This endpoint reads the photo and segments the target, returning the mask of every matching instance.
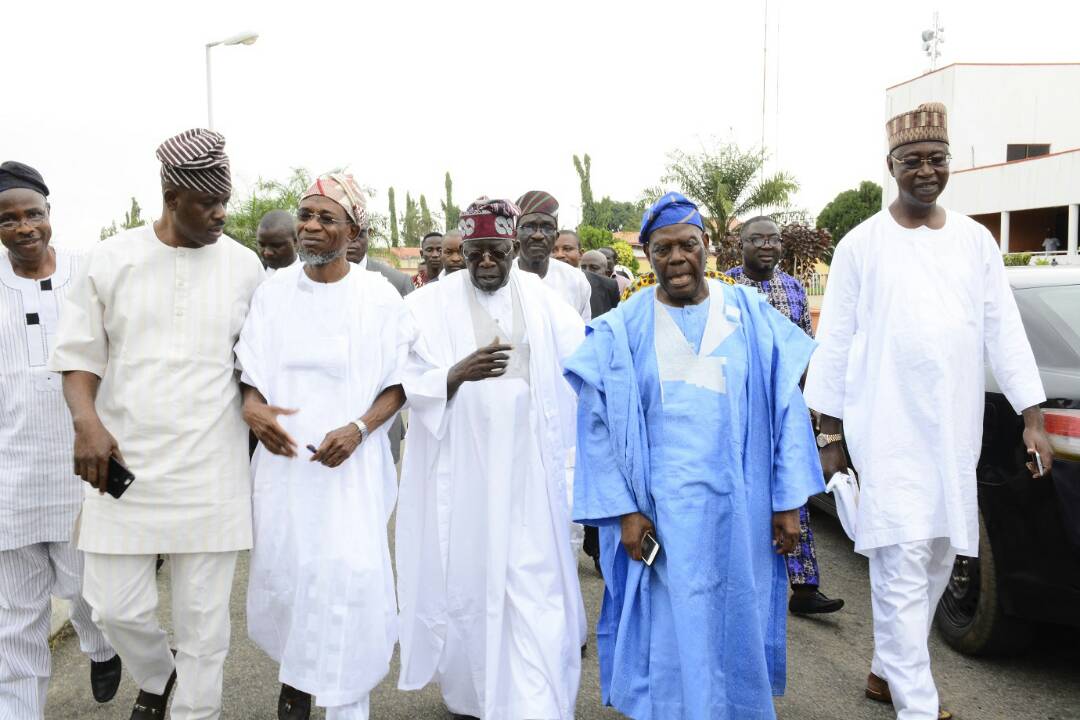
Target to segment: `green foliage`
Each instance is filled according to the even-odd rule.
[[[839,242],[850,230],[879,211],[882,204],[882,187],[873,181],[862,181],[857,189],[847,190],[840,193],[822,209],[817,218],[816,227],[829,229],[835,243]],[[830,249],[825,260],[831,261],[832,249]]]
[[[419,247],[421,238],[420,227],[420,211],[417,203],[408,191],[406,197],[405,211],[402,219],[401,236],[403,245],[407,247]]]
[[[396,247],[400,246],[397,214],[395,200],[395,192],[393,187],[390,187],[388,191],[389,213],[389,221],[390,245]]]
[[[678,151],[671,153],[664,182],[678,186],[684,194],[706,211],[705,225],[712,238],[722,238],[726,235],[731,219],[768,210],[778,214],[791,213],[791,197],[798,189],[798,184],[792,176],[782,172],[766,177],[760,177],[765,157],[761,150],[742,151],[735,143],[726,143],[696,154],[689,154]]]
[[[577,232],[581,242],[581,248],[582,252],[595,249],[602,247],[612,247],[614,239],[612,232],[604,228],[594,227],[582,224],[578,226]]]
[[[1036,258],[1034,262],[1036,266],[1051,266],[1051,260],[1045,257],[1040,258]]]
[[[103,240],[118,233],[120,229],[129,229],[145,225],[145,221],[141,215],[141,208],[136,199],[132,196],[130,209],[125,214],[124,219],[118,228],[116,221],[112,221],[109,226],[101,228],[99,236],[99,240]]]
[[[449,232],[450,230],[457,229],[459,223],[461,210],[453,203],[452,194],[453,183],[449,172],[446,172],[444,184],[445,188],[445,198],[441,203],[442,211],[445,218],[445,231]]]
[[[613,232],[618,232],[626,230],[636,230],[640,227],[641,217],[648,204],[641,202],[634,203],[623,201],[615,201],[606,196],[601,201],[594,203],[592,213],[595,226],[605,228]]]
[[[420,217],[418,227],[418,233],[421,238],[429,233],[437,231],[438,227],[438,223],[434,219],[429,209],[425,196],[421,194],[419,203],[420,213]]]
[[[638,274],[640,269],[640,264],[634,253],[632,246],[624,241],[620,240],[614,242],[611,246],[616,252],[617,263],[630,269],[633,273]]]
[[[271,210],[280,209],[295,213],[303,193],[311,183],[311,176],[304,168],[294,168],[291,175],[284,181],[258,179],[248,197],[234,197],[230,203],[225,229],[225,233],[249,248],[255,249],[258,224],[263,216]]]
[[[587,153],[583,155],[583,159],[579,159],[577,155],[573,156],[574,167],[579,177],[580,185],[582,218],[581,224],[596,227],[602,226],[597,221],[591,185],[591,158]]]
[[[1011,253],[1004,255],[1003,260],[1005,266],[1027,266],[1030,264],[1032,253]]]

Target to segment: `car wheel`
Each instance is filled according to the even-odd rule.
[[[1032,636],[1025,622],[1004,615],[1000,602],[993,551],[980,513],[980,541],[978,558],[957,556],[949,582],[937,608],[935,618],[937,627],[949,645],[960,652],[970,655],[1010,654],[1024,649]]]

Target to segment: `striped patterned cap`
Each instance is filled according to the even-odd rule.
[[[887,121],[886,128],[890,154],[896,148],[905,144],[928,141],[938,141],[948,143],[947,122],[947,111],[944,103],[933,102],[921,104],[914,110],[899,114]]]
[[[369,225],[366,210],[366,201],[363,191],[351,174],[333,172],[320,175],[300,198],[302,200],[312,196],[325,196],[342,206],[350,220],[361,228],[366,229]]]
[[[522,216],[532,213],[539,213],[546,214],[557,220],[558,215],[559,203],[551,194],[540,190],[533,190],[527,192],[518,199],[516,203]]]
[[[163,183],[168,183],[178,187],[213,194],[229,194],[231,190],[231,177],[229,160],[224,150],[225,140],[223,135],[209,129],[196,128],[184,131],[164,141],[157,149],[156,155],[161,163],[161,178]]]

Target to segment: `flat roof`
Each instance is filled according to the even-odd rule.
[[[1020,63],[986,63],[956,62],[936,69],[893,85],[886,87],[886,91],[888,91],[923,78],[933,74],[941,72],[950,68],[962,66],[968,67],[972,66],[977,67],[1022,67],[1045,66],[1079,66],[1080,62],[1042,62]]]
[[[952,171],[951,174],[953,175],[1007,165],[1013,165],[1050,158],[1057,156],[1071,153],[1080,152],[1080,148],[1072,148],[1070,149],[1009,161],[978,166]]]

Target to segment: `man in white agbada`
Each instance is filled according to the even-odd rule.
[[[435,679],[440,685],[445,703],[453,714],[487,720],[569,720],[573,718],[580,673],[580,628],[585,620],[575,558],[570,551],[565,480],[566,447],[573,442],[575,405],[572,391],[562,376],[561,363],[584,339],[584,326],[579,316],[531,274],[511,271],[515,208],[510,202],[479,199],[461,216],[467,272],[454,273],[416,291],[406,299],[418,331],[403,381],[411,410],[396,525],[396,541],[401,639],[400,689],[418,689]]]
[[[1053,462],[1039,407],[1046,397],[1005,273],[999,247],[984,226],[935,203],[950,177],[945,106],[930,102],[888,121],[888,166],[898,186],[898,199],[854,229],[837,245],[816,338],[821,345],[811,360],[805,394],[808,405],[822,414],[819,441],[826,478],[849,467],[841,440],[845,440],[861,485],[856,525],[856,551],[869,556],[875,644],[866,696],[894,704],[900,720],[930,720],[952,716],[941,708],[931,672],[927,640],[935,608],[944,590],[956,555],[978,556],[979,534],[975,470],[981,447],[985,355],[1001,388],[1025,423],[1024,438],[1030,451],[1038,451],[1046,468]]]
[[[77,540],[85,555],[84,595],[94,610],[94,617],[140,688],[131,719],[161,720],[175,680],[172,720],[203,720],[221,717],[222,670],[230,639],[229,604],[237,552],[251,547],[251,498],[246,427],[243,420],[233,350],[256,287],[265,277],[257,255],[222,234],[232,185],[222,135],[197,128],[168,139],[156,151],[162,167],[163,216],[150,225],[131,229],[95,245],[66,300],[49,369],[64,373],[63,390],[73,419],[75,472],[88,482]],[[158,598],[155,568],[158,553],[169,555],[175,658],[157,616]],[[105,494],[110,456],[127,466],[136,478],[119,500]]]
[[[515,240],[518,258],[514,266],[515,271],[535,274],[587,322],[592,319],[591,302],[592,289],[584,272],[564,262],[552,259],[552,255],[558,235],[558,201],[551,194],[541,190],[530,190],[515,202],[521,214],[517,224]],[[573,500],[573,484],[576,448],[571,444],[568,448],[566,467],[568,502],[572,510]],[[582,549],[585,536],[584,526],[571,522],[571,548],[575,555]],[[587,625],[581,625],[581,643],[585,646],[587,635]]]
[[[330,720],[367,720],[370,692],[387,673],[396,638],[396,601],[386,529],[396,496],[396,476],[385,425],[405,402],[399,379],[411,338],[409,316],[399,295],[384,277],[349,263],[345,255],[348,244],[366,222],[363,195],[351,175],[334,173],[318,178],[301,199],[297,215],[298,250],[304,265],[281,270],[257,290],[236,349],[244,395],[244,416],[260,442],[253,459],[254,540],[247,600],[248,631],[251,639],[280,665],[279,720],[307,720],[313,695]]]
[[[62,397],[60,376],[47,369],[48,352],[54,341],[61,305],[78,267],[79,257],[52,248],[47,186],[36,169],[11,160],[0,165],[0,239],[6,251],[0,254],[0,419],[0,623],[0,718],[43,719],[51,668],[49,640],[52,594],[71,601],[71,620],[82,650],[91,659],[91,689],[98,703],[113,699],[121,678],[121,661],[91,618],[91,608],[81,595],[83,558],[72,539],[83,495],[82,485],[72,468],[73,435],[71,417]]]

